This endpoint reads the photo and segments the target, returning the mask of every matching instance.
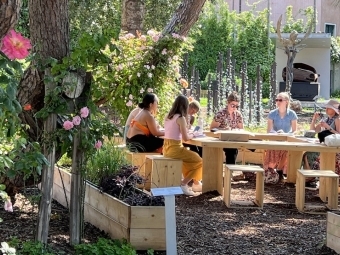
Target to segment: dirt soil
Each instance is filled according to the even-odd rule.
[[[294,204],[295,194],[295,188],[285,184],[265,185],[264,210],[248,208],[228,209],[223,202],[222,197],[215,192],[206,193],[195,197],[187,197],[183,195],[176,197],[176,210],[178,254],[223,254],[242,255],[265,254],[294,254],[329,255],[337,254],[325,246],[326,230],[326,214],[302,214],[298,212]],[[21,240],[33,240],[37,214],[37,206],[33,207],[26,197],[36,191],[28,188],[26,196],[22,194],[16,194],[13,214],[5,212],[3,208],[0,209],[0,216],[4,221],[0,225],[0,241],[8,241],[15,237]],[[62,251],[66,254],[73,254],[73,250],[69,245],[69,218],[68,210],[56,202],[53,202],[50,226],[50,235],[49,242],[51,247],[58,252]],[[250,201],[254,198],[255,182],[242,181],[232,182],[232,199]],[[99,237],[107,237],[105,233],[90,224],[85,223],[84,242],[93,242]],[[306,203],[321,205],[322,203],[317,196],[318,192],[306,190]],[[155,254],[167,254],[164,252],[156,252]],[[147,254],[141,251],[137,254]]]

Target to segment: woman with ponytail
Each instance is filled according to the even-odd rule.
[[[164,131],[160,131],[158,127],[159,127],[154,117],[154,113],[157,113],[159,99],[155,94],[151,93],[147,93],[144,97],[142,102],[138,105],[141,110],[132,120],[127,135],[126,143],[129,150],[133,152],[162,152],[163,140],[157,136],[164,136]]]

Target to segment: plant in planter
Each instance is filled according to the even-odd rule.
[[[115,197],[132,206],[164,206],[164,197],[153,197],[146,193],[136,188],[137,184],[143,184],[144,180],[137,172],[139,167],[133,166],[122,166],[120,170],[116,173],[103,178],[100,183],[100,187],[102,191],[107,193]]]

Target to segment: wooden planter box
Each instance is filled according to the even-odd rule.
[[[136,250],[148,250],[146,249],[162,250],[166,250],[165,235],[165,206],[131,206],[105,193],[101,193],[94,185],[87,184],[85,193],[84,216],[84,220],[109,234],[114,239],[126,239]],[[67,204],[59,172],[55,167],[54,175],[53,198],[66,207]],[[64,184],[69,205],[71,176],[68,172],[61,170],[61,174]]]
[[[326,237],[327,241],[326,243],[327,247],[328,247],[332,249],[338,253],[340,253],[340,215],[338,215],[334,213],[328,212],[327,215],[327,235]]]

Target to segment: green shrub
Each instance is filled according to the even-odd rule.
[[[109,239],[99,238],[97,242],[93,244],[81,244],[77,245],[74,247],[76,252],[76,254],[83,255],[133,255],[137,254],[135,250],[133,249],[131,245],[124,241],[114,240],[114,241]]]
[[[25,242],[22,244],[22,248],[18,254],[25,255],[54,255],[56,254],[49,250],[51,249],[43,244],[44,243],[33,241],[27,241],[29,242]]]
[[[98,185],[102,177],[107,176],[116,172],[120,170],[121,166],[126,165],[127,163],[125,156],[124,150],[115,147],[115,143],[111,141],[104,143],[102,147],[90,158],[87,164],[86,171],[87,169],[87,179],[93,183]]]

